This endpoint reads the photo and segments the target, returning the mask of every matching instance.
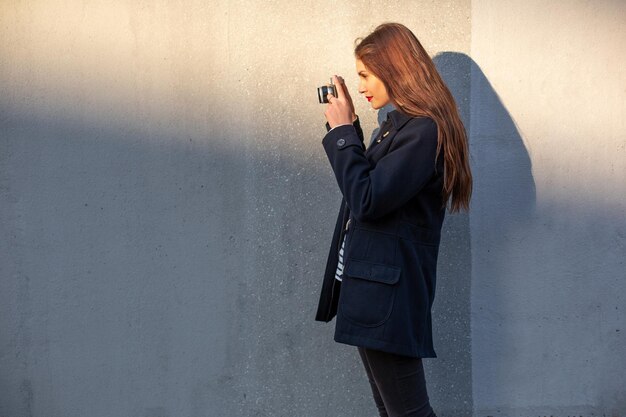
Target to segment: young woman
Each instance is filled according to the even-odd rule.
[[[421,358],[436,357],[432,341],[431,308],[434,298],[437,259],[442,225],[447,207],[452,212],[468,209],[472,188],[466,133],[452,96],[437,71],[431,59],[413,33],[402,24],[388,23],[380,26],[357,44],[355,52],[360,92],[376,110],[391,103],[394,107],[369,147],[365,148],[362,131],[347,88],[340,77],[334,77],[338,97],[331,96],[325,112],[328,132],[322,142],[343,196],[328,259],[316,320],[329,322],[336,315],[335,341],[357,346],[371,386],[376,405],[381,416],[435,416],[428,399]]]

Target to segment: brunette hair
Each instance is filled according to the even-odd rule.
[[[469,162],[467,135],[452,95],[439,74],[432,60],[413,33],[406,26],[396,23],[384,23],[363,39],[356,39],[355,57],[361,60],[366,68],[382,81],[392,102],[399,111],[413,117],[428,117],[435,121],[438,131],[437,158],[443,148],[444,164],[443,206],[447,206],[449,200],[451,212],[468,210],[472,191],[472,178]]]

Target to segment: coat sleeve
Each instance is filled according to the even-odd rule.
[[[365,149],[364,141],[364,137],[361,126],[360,125],[360,120],[358,116],[357,117],[355,121],[354,121],[352,126],[354,127],[357,134],[363,146],[363,149]],[[326,129],[328,133],[331,129],[331,128],[328,122],[326,122]]]
[[[347,125],[338,127],[327,134],[321,142],[326,152],[340,189],[352,214],[358,221],[368,221],[377,219],[399,208],[416,195],[435,173],[437,138],[437,127],[435,122],[428,118],[413,118],[395,134],[388,152],[374,165],[365,157],[362,140],[354,126]]]

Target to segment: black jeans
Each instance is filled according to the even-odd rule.
[[[358,351],[363,362],[378,411],[381,417],[437,417],[430,405],[427,393],[422,359],[398,355],[385,352],[358,347]]]

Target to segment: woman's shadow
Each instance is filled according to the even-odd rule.
[[[480,288],[472,289],[473,274],[477,271],[471,262],[482,257],[507,256],[498,252],[507,239],[506,231],[515,229],[530,217],[535,207],[535,186],[531,171],[531,162],[521,136],[512,118],[478,65],[467,55],[455,52],[443,52],[434,57],[434,63],[455,98],[468,135],[474,185],[471,210],[480,214],[472,217],[470,234],[470,213],[448,214],[444,225],[438,265],[437,293],[433,308],[433,327],[437,360],[425,362],[429,395],[439,416],[472,416],[473,407],[472,365],[472,348],[477,346],[472,339],[484,338],[485,334],[472,319],[472,307],[483,305]],[[497,288],[499,271],[483,268],[490,263],[481,262],[480,286],[489,285],[493,290]],[[489,239],[489,253],[472,253],[472,241],[481,243],[481,239]],[[498,312],[497,299],[487,300]]]

